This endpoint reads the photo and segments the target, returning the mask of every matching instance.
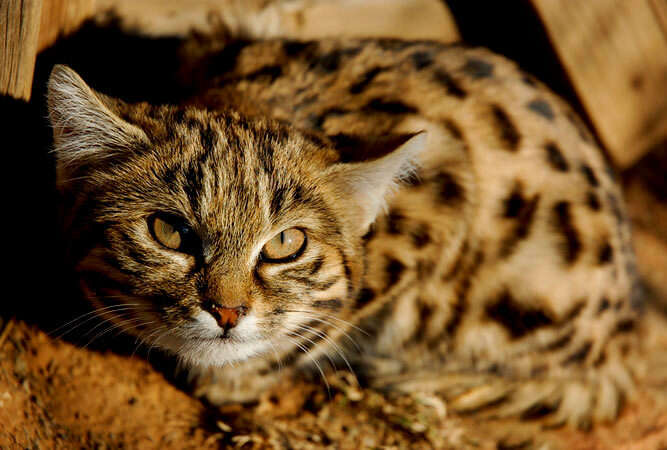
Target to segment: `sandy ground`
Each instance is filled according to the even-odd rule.
[[[330,393],[319,383],[297,381],[265,396],[259,404],[251,406],[231,405],[220,410],[203,404],[183,390],[184,385],[166,377],[142,356],[129,356],[108,351],[92,350],[50,337],[42,330],[19,321],[5,322],[0,356],[0,445],[4,448],[218,448],[223,447],[252,448],[494,448],[497,440],[505,442],[504,448],[545,448],[598,449],[620,448],[637,449],[663,449],[667,444],[667,340],[665,321],[655,310],[646,319],[653,331],[648,339],[656,355],[663,351],[662,361],[653,361],[636,397],[628,405],[619,421],[613,426],[600,426],[589,432],[566,430],[538,431],[530,425],[520,429],[516,425],[448,415],[446,403],[432,395],[385,397],[376,392],[356,388],[345,371],[328,375]],[[655,366],[661,364],[661,376],[655,377]]]

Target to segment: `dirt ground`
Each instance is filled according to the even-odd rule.
[[[327,373],[328,391],[320,380],[298,380],[267,393],[258,404],[214,408],[191,395],[185,374],[177,370],[169,359],[111,330],[98,337],[107,327],[94,319],[65,336],[59,326],[86,310],[69,306],[70,296],[49,297],[49,282],[41,276],[52,269],[42,258],[39,241],[21,249],[26,256],[14,264],[31,279],[23,284],[16,282],[12,271],[7,279],[22,288],[21,295],[7,294],[0,304],[0,448],[130,448],[135,449],[206,448],[380,448],[619,449],[667,449],[667,181],[667,144],[647,156],[641,163],[623,175],[641,274],[645,282],[648,301],[641,330],[644,358],[637,363],[638,389],[615,424],[598,426],[591,430],[543,429],[536,423],[518,424],[450,414],[446,403],[434,395],[387,396],[358,387],[348,372]],[[167,92],[169,80],[157,82],[156,73],[169,73],[176,62],[168,57],[177,43],[167,37],[138,40],[106,31],[91,34],[84,30],[76,39],[40,56],[33,98],[44,98],[39,89],[52,62],[67,62],[104,91],[113,95],[161,101],[160,92]],[[41,133],[20,136],[26,147],[48,148],[48,134],[44,134],[44,109],[38,104],[24,105],[3,99],[0,110],[10,108],[16,122],[41,123]],[[33,175],[48,187],[54,182],[50,157],[29,157],[22,164],[41,164]],[[22,233],[34,241],[45,223],[32,211],[23,213]],[[51,196],[38,196],[19,200],[34,210],[52,212]],[[154,68],[154,72],[139,71],[126,75],[108,62],[120,60],[130,66]],[[117,86],[131,86],[134,91],[116,92]]]

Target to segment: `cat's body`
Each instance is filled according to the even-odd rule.
[[[234,44],[204,57],[193,72],[193,84],[200,88],[187,108],[124,104],[89,93],[73,73],[61,68],[52,76],[50,100],[62,191],[72,202],[68,232],[88,239],[71,251],[87,295],[101,306],[138,302],[141,312],[126,307],[112,320],[127,320],[125,329],[196,364],[219,366],[200,391],[214,402],[251,400],[291,371],[329,360],[364,371],[374,385],[404,389],[434,389],[446,395],[454,409],[473,410],[492,404],[501,416],[552,412],[550,420],[582,425],[615,417],[623,396],[633,389],[625,358],[631,350],[638,299],[634,297],[634,263],[620,193],[594,141],[563,102],[508,61],[487,51],[425,42],[331,40],[312,43],[276,41]],[[187,225],[178,236],[179,249],[166,248],[153,229],[156,216],[166,221],[181,220]],[[295,245],[287,259],[266,257],[269,243],[278,234],[279,246],[292,245],[281,231],[290,230]],[[190,249],[180,243],[189,232],[196,236]],[[76,116],[101,125],[87,128]]]

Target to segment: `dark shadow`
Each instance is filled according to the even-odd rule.
[[[458,27],[463,41],[470,45],[486,47],[497,53],[501,54],[518,63],[521,69],[533,75],[564,99],[578,114],[595,136],[601,149],[606,154],[606,150],[595,134],[595,129],[592,125],[560,61],[535,8],[529,0],[500,1],[486,0],[443,0],[450,10]]]
[[[54,64],[66,64],[73,68],[96,90],[129,101],[147,101],[155,103],[175,103],[188,93],[175,81],[179,63],[178,50],[182,40],[175,38],[151,38],[122,30],[117,18],[110,16],[104,24],[88,21],[76,32],[40,53],[37,58],[31,98],[29,103],[6,96],[0,96],[0,110],[5,127],[3,135],[4,150],[10,159],[5,163],[9,181],[6,186],[5,221],[8,225],[5,236],[11,250],[10,265],[6,280],[10,288],[0,303],[0,316],[17,318],[54,335],[59,335],[65,330],[58,327],[91,310],[89,304],[81,299],[77,287],[62,258],[63,243],[59,228],[54,158],[50,151],[52,140],[45,99],[47,79]],[[90,343],[90,340],[106,326],[94,318],[62,338],[95,350],[132,354],[137,348],[136,340],[113,331]],[[149,361],[173,380],[176,373],[174,360],[152,350]]]
[[[553,90],[568,101],[580,114],[583,110],[552,45],[536,11],[528,0],[510,1],[464,0],[444,0],[454,17],[464,42],[471,45],[486,47],[515,61],[527,72],[532,74],[545,83]]]
[[[653,196],[662,203],[667,203],[667,138],[650,150],[635,166],[631,171],[632,175],[636,176]]]
[[[78,72],[91,87],[106,94],[132,102],[147,101],[154,103],[177,103],[185,93],[175,78],[180,65],[178,53],[183,39],[166,37],[153,38],[130,32],[122,27],[118,18],[110,14],[104,22],[86,21],[77,32],[58,42],[38,55],[33,86],[33,96],[35,100],[44,99],[46,83],[53,64],[66,64]]]

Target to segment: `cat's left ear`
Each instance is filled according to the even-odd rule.
[[[83,168],[90,168],[101,162],[135,147],[139,144],[149,142],[146,134],[138,127],[123,120],[110,108],[109,99],[93,91],[74,70],[62,65],[56,65],[49,78],[47,100],[50,120],[53,132],[59,182],[66,178],[72,177],[77,170]]]
[[[427,134],[424,130],[418,133],[396,136],[378,141],[376,145],[371,148],[361,149],[362,154],[370,155],[370,159],[364,161],[346,162],[337,163],[330,167],[325,175],[327,180],[334,183],[334,187],[337,197],[344,202],[360,232],[365,232],[384,208],[387,195],[400,184],[401,180],[408,178],[416,169],[419,154],[426,149]],[[378,154],[383,156],[373,157]]]

